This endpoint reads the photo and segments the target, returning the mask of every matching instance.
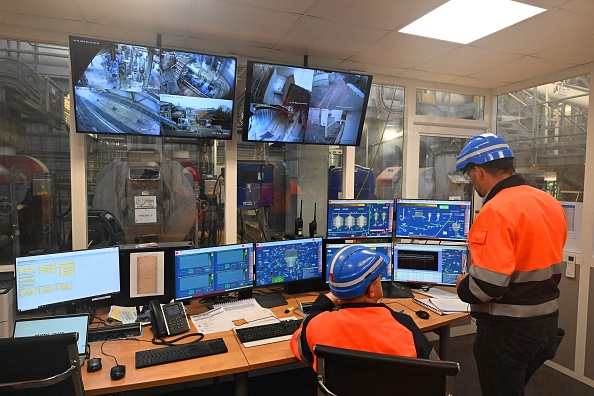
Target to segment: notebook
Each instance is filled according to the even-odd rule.
[[[77,314],[54,316],[23,318],[15,319],[14,333],[13,337],[24,337],[56,334],[74,332],[78,334],[77,341],[79,359],[81,366],[84,361],[86,354],[86,350],[88,331],[89,314],[86,313],[82,314]]]

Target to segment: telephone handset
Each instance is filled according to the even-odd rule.
[[[179,334],[188,331],[190,328],[186,311],[183,303],[179,302],[164,304],[160,304],[158,300],[151,300],[149,303],[150,310],[152,331],[157,338]]]

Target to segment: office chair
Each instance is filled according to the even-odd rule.
[[[457,375],[460,369],[457,362],[422,359],[351,350],[321,345],[314,345],[314,351],[317,361],[318,391],[325,396],[341,396],[371,394],[379,394],[386,395],[391,394],[425,396],[438,396],[451,395],[453,391],[453,381],[447,381],[445,377]]]
[[[15,395],[65,395],[84,396],[84,391],[80,371],[80,365],[78,353],[76,332],[52,335],[16,338],[10,338],[0,339],[0,394]]]

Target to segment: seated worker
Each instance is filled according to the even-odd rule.
[[[437,360],[438,356],[424,334],[418,327],[410,316],[394,311],[384,304],[379,302],[383,297],[381,277],[389,261],[388,257],[373,250],[356,245],[349,245],[338,252],[329,266],[329,283],[331,292],[319,295],[311,307],[301,327],[293,334],[290,345],[295,356],[304,363],[312,366],[315,371],[318,366],[312,348],[317,344],[355,350],[409,357],[416,357]]]

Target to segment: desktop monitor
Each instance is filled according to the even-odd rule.
[[[253,262],[254,250],[252,242],[244,244],[238,244],[182,250],[175,250],[174,255],[174,297],[177,301],[200,297],[215,296],[237,291],[240,298],[251,296],[251,290],[253,286]]]
[[[69,41],[71,73],[73,84],[73,104],[77,132],[85,133],[221,139],[231,140],[235,96],[236,58],[202,53],[181,51],[112,41],[70,36]]]
[[[457,200],[408,199],[397,199],[395,206],[395,229],[394,234],[395,238],[420,239],[466,242],[471,222],[471,201]]]
[[[16,273],[17,311],[20,312],[62,305],[72,305],[78,302],[87,302],[97,298],[112,297],[120,293],[119,256],[119,247],[114,247],[103,248],[19,257],[16,258]]]
[[[341,243],[327,243],[325,246],[325,277],[326,283],[329,283],[329,271],[330,265],[337,252],[343,248],[352,245]],[[357,243],[356,246],[363,246],[381,253],[390,258],[392,257],[392,242],[382,242],[380,243]],[[388,282],[392,281],[392,264],[391,261],[382,274],[381,282]]]
[[[394,200],[362,199],[342,199],[334,200],[328,200],[327,217],[327,239],[375,238],[392,238],[393,230],[393,222]]]
[[[243,141],[281,143],[298,143],[328,145],[358,146],[360,143],[371,86],[372,76],[358,73],[325,70],[248,61],[246,71],[246,95],[244,108]]]
[[[285,286],[290,283],[314,279],[322,279],[323,274],[322,255],[322,238],[306,238],[302,239],[261,242],[255,244],[255,267],[254,271],[256,287],[271,286]],[[272,302],[265,301],[267,295],[254,296],[262,306],[271,307]],[[270,295],[269,299],[278,298],[277,305],[285,305],[286,301],[280,299],[278,295]]]
[[[121,292],[114,300],[114,304],[122,306],[141,306],[148,305],[149,301],[156,299],[163,303],[170,302],[174,297],[174,251],[193,248],[193,244],[189,241],[182,242],[168,242],[133,244],[127,244],[119,245],[120,251],[120,272]]]
[[[393,279],[395,282],[419,285],[436,285],[455,286],[457,276],[465,272],[469,261],[469,251],[466,245],[421,244],[403,243],[394,243],[394,262]]]

